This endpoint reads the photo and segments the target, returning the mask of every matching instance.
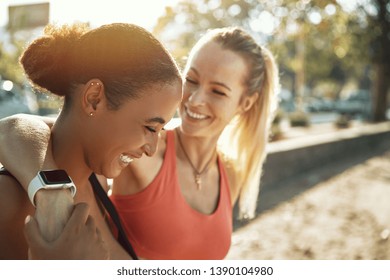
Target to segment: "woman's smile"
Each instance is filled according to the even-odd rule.
[[[185,111],[188,116],[193,119],[199,120],[203,120],[209,118],[207,115],[202,114],[191,111],[186,105],[185,107]]]

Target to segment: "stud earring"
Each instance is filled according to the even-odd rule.
[[[90,111],[89,116],[93,116],[94,114],[95,113],[91,112]]]
[[[94,83],[92,81],[91,86],[94,86]]]

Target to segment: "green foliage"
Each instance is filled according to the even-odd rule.
[[[281,122],[283,119],[285,114],[283,110],[279,108],[278,110],[277,110],[271,125],[270,140],[271,141],[275,141],[279,140],[283,138],[283,132],[281,128]]]
[[[265,44],[275,54],[280,69],[282,86],[288,87],[294,92],[296,81],[297,72],[303,69],[305,85],[309,88],[321,88],[323,84],[334,84],[330,88],[340,91],[347,82],[352,80],[361,87],[368,89],[372,86],[372,62],[374,58],[380,61],[385,55],[389,56],[390,45],[384,52],[380,53],[379,43],[384,34],[390,34],[382,27],[388,25],[390,17],[388,7],[385,23],[379,22],[377,13],[384,4],[390,6],[389,0],[354,0],[355,6],[349,10],[344,4],[350,1],[326,0],[249,0],[242,1],[234,0],[187,0],[179,3],[176,7],[167,9],[165,16],[160,18],[154,30],[155,34],[166,43],[176,59],[183,65],[187,54],[192,46],[207,29],[233,25],[241,26],[249,31],[261,42]],[[304,46],[303,59],[297,54],[299,46]],[[270,32],[266,33],[267,26],[271,26]],[[339,92],[335,92],[331,96],[338,96]]]
[[[182,66],[191,48],[199,38],[208,29],[213,28],[217,28],[234,25],[239,26],[243,26],[250,18],[251,5],[248,1],[226,0],[221,1],[215,0],[205,0],[201,1],[195,0],[180,1],[177,6],[173,8],[167,8],[163,17],[160,17],[153,31],[158,38],[165,42],[168,48]]]
[[[294,111],[296,112],[291,112],[289,115],[290,125],[293,127],[306,127],[310,126],[310,121],[308,116],[307,113],[306,113],[302,111]]]
[[[284,117],[285,113],[282,109],[278,108],[276,111],[275,115],[273,119],[273,122],[271,123],[278,125],[280,124]]]
[[[23,48],[23,42],[15,42],[10,50],[6,50],[3,43],[0,43],[0,76],[4,79],[8,79],[19,84],[22,84],[24,80],[23,75],[23,71],[19,63],[19,57],[22,52]]]
[[[351,119],[349,115],[345,114],[342,114],[338,116],[338,117],[335,121],[334,125],[338,128],[349,128],[351,125]]]
[[[163,41],[180,65],[184,66],[185,60],[192,46],[207,29],[229,26],[240,26],[247,30],[260,42],[265,45],[275,54],[281,74],[281,84],[297,95],[297,76],[304,77],[304,85],[311,90],[310,95],[326,94],[334,99],[347,82],[353,81],[361,88],[369,89],[373,88],[377,89],[376,95],[377,104],[373,107],[379,112],[374,114],[378,120],[383,119],[387,104],[387,93],[389,85],[390,65],[390,41],[387,36],[390,32],[390,0],[357,0],[353,1],[343,0],[183,0],[174,7],[167,8],[164,15],[160,17],[153,31],[158,38]],[[10,79],[18,83],[23,83],[24,79],[21,68],[17,62],[25,42],[14,42],[13,50],[0,44],[0,74],[3,78]],[[331,88],[334,92],[317,92],[312,89]]]

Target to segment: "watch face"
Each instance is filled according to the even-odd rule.
[[[59,184],[72,183],[72,182],[65,170],[51,170],[49,171],[40,171],[40,173],[41,177],[46,184]]]

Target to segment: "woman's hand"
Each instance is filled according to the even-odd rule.
[[[26,220],[24,233],[29,247],[29,259],[71,259],[76,260],[109,259],[109,252],[107,246],[104,241],[98,228],[96,227],[94,219],[89,214],[89,206],[85,203],[79,203],[74,208],[71,216],[65,227],[60,235],[56,240],[49,242],[43,238],[40,232],[37,221],[32,217],[28,216]]]
[[[70,191],[68,189],[56,190],[52,190],[40,189],[36,194],[35,199],[36,207],[35,218],[39,226],[40,233],[45,240],[50,242],[56,240],[60,235],[68,221],[72,213],[74,206],[73,198]]]

